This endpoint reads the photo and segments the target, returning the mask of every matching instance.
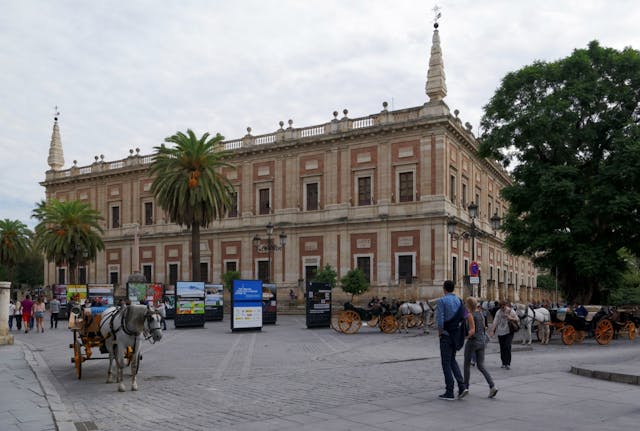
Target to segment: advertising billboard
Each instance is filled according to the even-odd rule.
[[[231,327],[232,331],[238,329],[262,329],[262,322],[263,288],[261,280],[233,280],[231,299],[232,305]]]

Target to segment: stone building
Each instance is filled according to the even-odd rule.
[[[508,254],[503,248],[504,234],[491,228],[491,217],[504,215],[507,205],[500,197],[500,190],[512,180],[496,162],[477,157],[478,144],[468,123],[463,124],[456,111],[452,113],[444,100],[448,92],[437,24],[434,29],[426,83],[426,104],[410,108],[390,111],[384,102],[380,112],[361,118],[350,118],[346,109],[325,124],[296,128],[290,120],[273,133],[252,136],[250,127],[241,139],[225,141],[225,148],[233,150],[236,169],[225,173],[236,189],[236,207],[227,217],[202,231],[201,266],[204,281],[219,283],[224,272],[237,269],[245,279],[258,278],[276,283],[282,299],[293,288],[301,299],[303,287],[317,269],[331,264],[341,277],[356,266],[363,269],[372,286],[366,295],[403,299],[439,297],[444,279],[454,279],[462,295],[472,294],[491,299],[533,300],[541,298],[536,287],[536,270],[529,259]],[[190,278],[190,231],[169,222],[149,191],[153,179],[147,174],[152,157],[133,150],[124,160],[106,161],[97,155],[92,165],[65,169],[58,120],[55,121],[48,162],[51,167],[41,185],[46,188],[46,198],[87,201],[104,215],[105,251],[80,271],[79,279],[91,283],[113,283],[120,286],[137,270],[149,281],[168,285]],[[67,268],[48,263],[45,269],[45,285],[68,282]],[[266,225],[274,226],[272,241],[278,246],[282,232],[287,242],[280,250],[265,250]],[[478,262],[479,279],[468,277],[472,260]],[[471,219],[468,208],[471,203],[478,205],[477,217]],[[448,233],[448,221],[456,220],[455,235]],[[263,239],[256,247],[253,240],[256,235]]]

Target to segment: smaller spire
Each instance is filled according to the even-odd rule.
[[[56,171],[61,169],[64,165],[64,159],[62,146],[58,122],[58,117],[60,114],[56,105],[55,112],[53,130],[50,145],[48,161],[48,164],[52,170]]]
[[[432,42],[426,86],[426,93],[429,98],[429,101],[441,101],[447,94],[446,79],[443,60],[438,28],[439,27],[438,20],[441,16],[440,9],[437,5],[433,10],[435,15],[434,20],[434,30],[432,38]]]

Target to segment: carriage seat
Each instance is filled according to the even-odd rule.
[[[71,309],[69,315],[69,323],[68,325],[69,329],[82,331],[87,334],[98,334],[100,330],[99,328],[103,311],[108,308],[104,306],[82,307],[75,305]]]

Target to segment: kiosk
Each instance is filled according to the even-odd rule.
[[[205,323],[205,283],[193,281],[178,281],[176,285],[175,294],[175,301],[176,305],[175,309],[174,322],[174,327],[199,326],[203,327]]]
[[[313,282],[307,282],[305,295],[306,311],[306,324],[307,328],[331,327],[331,283]]]
[[[223,320],[223,290],[224,288],[222,284],[205,284],[205,321],[219,321]]]
[[[277,288],[275,284],[263,284],[262,289],[262,324],[275,324],[277,319]]]
[[[230,321],[231,331],[244,330],[261,330],[263,322],[262,319],[262,280],[233,280],[231,296],[231,303],[232,315]]]

